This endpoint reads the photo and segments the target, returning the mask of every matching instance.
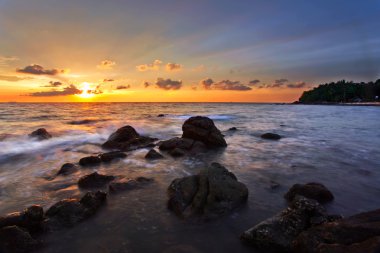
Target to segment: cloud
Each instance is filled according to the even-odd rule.
[[[21,69],[16,69],[16,72],[28,74],[39,75],[56,75],[67,72],[66,70],[54,69],[49,69],[51,70],[45,69],[41,65],[35,64],[31,64],[33,65],[29,65]]]
[[[182,69],[182,65],[181,64],[171,63],[167,63],[165,68],[166,68],[167,71],[180,71]]]
[[[259,84],[260,82],[260,80],[257,79],[249,81],[248,85],[251,86],[255,86]]]
[[[211,79],[209,78],[200,81],[200,85],[203,86],[204,89],[211,90],[228,90],[245,91],[252,90],[252,88],[247,85],[242,83],[239,81],[223,80],[219,82],[215,82]]]
[[[307,82],[297,82],[294,84],[287,84],[287,87],[290,88],[303,88],[308,87],[310,86],[305,83]]]
[[[136,69],[141,72],[152,70],[159,70],[162,63],[163,62],[159,60],[155,60],[153,63],[149,64],[144,64],[136,66]]]
[[[0,75],[0,80],[5,81],[11,82],[15,82],[25,80],[33,79],[34,78],[26,77],[10,76]]]
[[[144,87],[147,88],[152,85],[152,84],[146,81],[144,83]]]
[[[30,93],[29,96],[40,97],[60,96],[63,96],[80,94],[84,91],[78,89],[75,85],[72,84],[68,86],[63,88],[63,90],[54,90],[39,92]]]
[[[126,85],[120,85],[119,87],[118,85],[116,89],[119,90],[128,89],[132,87],[129,85],[124,86]]]
[[[157,78],[157,80],[155,84],[158,88],[166,90],[177,90],[181,88],[182,86],[182,82],[181,80],[177,81],[169,79]]]
[[[116,64],[116,62],[109,60],[103,60],[98,66],[97,64],[97,68],[102,69],[112,69]]]
[[[49,85],[42,86],[45,87],[58,87],[62,85],[64,83],[57,81],[51,81],[50,80]]]
[[[9,62],[20,60],[17,57],[13,56],[0,56],[0,66],[7,66]]]
[[[104,79],[103,82],[112,82],[116,80],[113,79]]]

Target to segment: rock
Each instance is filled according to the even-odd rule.
[[[145,155],[145,159],[152,160],[160,159],[165,158],[162,155],[155,150],[154,149],[150,149],[148,153]]]
[[[144,148],[148,146],[152,145],[153,142],[157,140],[158,139],[142,136],[140,136],[133,127],[129,126],[124,126],[111,135],[108,139],[102,146],[103,148],[108,149],[116,149],[124,151],[129,151],[141,148]]]
[[[46,213],[46,217],[49,218],[45,220],[45,228],[48,230],[53,230],[58,229],[62,227],[70,227],[90,217],[96,213],[101,206],[105,203],[107,195],[106,193],[101,191],[95,192],[87,192],[80,200],[76,199],[65,199],[58,202],[48,209]]]
[[[0,228],[10,226],[15,226],[22,227],[26,229],[31,232],[33,232],[37,231],[41,228],[41,224],[43,220],[43,209],[41,206],[37,205],[33,205],[21,212],[17,212],[9,214],[4,217],[0,217]]]
[[[122,191],[130,190],[139,188],[147,184],[148,183],[153,182],[153,179],[149,178],[141,177],[139,177],[135,179],[128,179],[124,178],[110,183],[109,188],[110,192],[116,193]]]
[[[264,133],[266,134],[262,134],[261,137],[261,138],[266,139],[274,140],[278,140],[282,138],[280,135],[272,133]]]
[[[0,253],[24,253],[31,252],[37,249],[39,245],[39,242],[32,238],[30,234],[26,231],[17,226],[8,226],[0,229]]]
[[[313,199],[316,200],[321,203],[331,202],[334,198],[333,194],[323,185],[319,183],[317,183],[311,182],[313,183],[301,184],[296,184],[292,186],[289,190],[284,196],[288,201],[292,201],[296,195],[301,195],[307,198]]]
[[[201,116],[198,116],[189,118],[185,121],[182,127],[183,133],[182,137],[200,141],[204,143],[208,147],[226,147],[227,145],[226,141],[225,141],[223,136],[218,128],[214,124],[214,123],[210,118]]]
[[[165,114],[158,114],[157,117],[165,117]]]
[[[241,239],[245,242],[252,245],[258,249],[273,252],[291,252],[291,246],[294,239],[302,232],[308,229],[312,225],[316,225],[336,219],[336,217],[327,215],[325,209],[316,201],[298,195],[293,201],[288,208],[279,213],[273,217],[266,220],[260,223],[246,231],[241,235]],[[313,223],[313,220],[318,221],[317,224]]]
[[[48,133],[46,129],[44,128],[40,128],[36,130],[29,134],[29,137],[36,138],[38,140],[46,140],[52,138],[52,135]]]
[[[359,214],[333,222],[324,223],[323,225],[313,227],[299,235],[293,242],[293,251],[297,253],[368,253],[378,253],[380,249],[380,209],[378,209],[373,211]]]
[[[83,166],[94,166],[98,165],[102,162],[101,158],[100,158],[97,156],[89,156],[87,157],[81,158],[79,162],[80,165]]]
[[[181,157],[186,155],[186,152],[182,149],[180,148],[176,148],[172,150],[168,153],[172,156],[175,157]]]
[[[232,127],[227,130],[229,131],[235,131],[239,130],[235,127]]]
[[[78,170],[78,168],[75,164],[71,163],[65,163],[65,165],[64,163],[58,172],[57,175],[68,175],[74,173]]]
[[[124,153],[119,151],[114,151],[112,152],[104,153],[99,156],[102,162],[111,162],[113,160],[118,159],[122,159],[127,157],[128,156]]]
[[[182,156],[188,154],[195,154],[202,153],[208,150],[207,149],[207,148],[202,142],[189,139],[185,138],[180,138],[177,137],[170,139],[159,143],[159,149],[165,151],[169,151],[169,152],[172,156],[177,157]]]
[[[107,184],[115,179],[115,177],[113,176],[99,174],[96,172],[93,173],[82,177],[81,177],[78,182],[78,186],[81,188],[97,188],[105,186]]]
[[[168,189],[168,193],[169,197],[168,206],[170,210],[174,211],[177,215],[185,218],[195,216],[201,217],[205,219],[212,219],[227,214],[241,205],[246,202],[248,195],[248,190],[246,186],[237,180],[234,174],[230,172],[224,167],[218,163],[214,163],[208,168],[202,169],[198,175],[190,176],[173,180]]]

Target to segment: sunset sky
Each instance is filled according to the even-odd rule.
[[[303,91],[321,83],[343,79],[358,81],[371,81],[380,77],[380,0],[353,1],[343,0],[293,1],[223,0],[101,0],[0,0],[0,102],[14,101],[23,102],[117,101],[130,102],[182,101],[269,102],[291,102],[298,99]]]

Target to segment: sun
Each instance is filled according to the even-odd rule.
[[[82,82],[82,86],[81,84],[80,90],[82,90],[82,93],[78,95],[80,97],[86,99],[91,98],[95,95],[92,92],[92,90],[89,83],[85,82],[83,84]]]

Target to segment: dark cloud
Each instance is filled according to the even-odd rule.
[[[200,85],[203,86],[204,89],[211,90],[228,90],[245,91],[252,90],[252,88],[247,85],[244,84],[239,81],[223,80],[219,82],[215,82],[211,79],[209,78],[201,81],[200,80]]]
[[[144,83],[144,87],[147,88],[152,85],[152,84],[146,81]]]
[[[23,78],[16,76],[8,76],[0,75],[0,80],[5,81],[11,82],[15,82],[19,81],[32,79],[33,78],[27,77]]]
[[[50,80],[49,85],[41,86],[44,87],[54,87],[52,88],[56,87],[59,87],[64,83],[57,81],[51,81]]]
[[[41,97],[58,96],[63,96],[80,94],[83,92],[74,85],[72,84],[68,86],[63,88],[63,90],[55,90],[39,92],[30,93],[29,96]]]
[[[169,71],[178,71],[182,69],[182,65],[181,64],[171,63],[167,63],[166,66],[166,70]]]
[[[104,92],[99,88],[101,88],[101,84],[97,85],[95,89],[91,89],[87,90],[87,93],[90,94],[101,94]]]
[[[97,68],[102,69],[112,69],[116,64],[116,62],[109,60],[103,60],[103,62],[102,60],[98,66],[97,64]]]
[[[157,81],[155,83],[156,86],[161,89],[168,90],[177,90],[181,88],[182,86],[182,82],[181,80],[177,81],[169,79],[157,78]]]
[[[307,82],[298,82],[294,84],[287,84],[287,87],[290,88],[304,88],[309,86],[305,83]]]
[[[17,72],[22,73],[37,75],[57,75],[63,73],[65,73],[65,70],[53,69],[44,69],[42,66],[35,64],[24,67],[25,68],[20,69],[16,69]]]
[[[288,80],[286,79],[277,79],[279,80],[275,80],[275,82],[269,86],[267,87],[273,88],[282,87],[288,83]]]
[[[113,79],[104,79],[103,82],[112,82],[116,80]]]
[[[259,84],[260,82],[260,80],[257,79],[249,81],[248,85],[250,86],[254,86]]]
[[[116,89],[119,90],[128,89],[132,87],[129,85],[124,86],[126,85],[120,85],[119,87],[118,85]]]

